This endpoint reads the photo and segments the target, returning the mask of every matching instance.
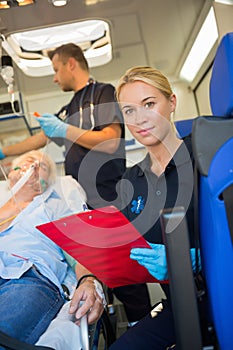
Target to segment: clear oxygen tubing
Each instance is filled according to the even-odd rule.
[[[21,189],[28,180],[33,173],[34,171],[34,165],[32,165],[25,173],[17,182],[12,188],[8,187],[9,191],[9,195],[5,198],[5,200],[2,204],[2,206],[5,205],[6,202],[12,198],[14,198],[16,193]],[[8,181],[5,171],[1,163],[0,164],[0,168],[6,181]],[[15,201],[16,203],[16,200]]]
[[[9,194],[1,205],[2,206],[9,200],[13,197],[16,203],[15,195],[22,187],[27,181],[33,173],[34,171],[34,165],[31,165],[31,166],[17,182],[11,189],[8,185]],[[3,175],[6,182],[8,182],[8,179],[5,171],[3,166],[0,161],[0,170],[1,170]],[[48,137],[45,147],[48,145],[50,141]],[[42,186],[44,185],[42,184],[41,184]],[[34,115],[35,117],[35,112]]]

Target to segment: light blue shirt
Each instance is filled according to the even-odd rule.
[[[49,222],[74,213],[67,204],[67,203],[54,189],[50,188],[41,195],[36,196],[30,204],[13,220],[8,228],[0,233],[0,276],[5,279],[19,278],[25,272],[33,265],[45,276],[55,284],[62,292],[61,285],[66,275],[68,266],[63,253],[61,249],[53,242],[38,230],[36,226],[44,223]],[[77,212],[80,211],[80,202],[77,197]]]

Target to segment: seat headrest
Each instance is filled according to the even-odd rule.
[[[213,115],[222,117],[229,116],[233,116],[233,33],[227,33],[222,39],[217,50],[213,65],[212,74],[210,82],[210,103]]]

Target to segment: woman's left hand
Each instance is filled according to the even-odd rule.
[[[130,258],[136,261],[147,269],[152,276],[159,280],[164,280],[168,279],[168,272],[167,267],[166,252],[165,245],[159,244],[153,244],[148,242],[152,249],[146,248],[131,248]],[[196,249],[191,247],[190,251],[191,265],[194,272],[196,268]],[[198,253],[197,270],[200,271],[201,269],[201,262],[200,251],[198,248],[197,255]]]
[[[153,244],[148,242],[152,249],[148,248],[133,248],[131,249],[130,258],[137,261],[138,263],[146,268],[152,276],[159,280],[165,280],[168,278],[167,267],[166,255],[165,246],[160,244]]]

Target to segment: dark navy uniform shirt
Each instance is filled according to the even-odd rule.
[[[115,88],[110,84],[101,83],[97,82],[93,83],[92,82],[82,89],[75,93],[69,104],[63,108],[58,115],[65,119],[67,123],[88,130],[100,131],[105,127],[111,124],[116,120],[120,123],[121,129],[121,135],[120,144],[115,153],[111,154],[90,150],[66,139],[63,140],[65,147],[65,171],[66,175],[72,175],[83,187],[87,195],[87,202],[90,208],[102,207],[107,205],[114,204],[117,198],[116,185],[121,178],[126,169],[125,150],[125,131],[123,118],[115,98]],[[94,117],[91,121],[91,103],[94,102]],[[79,112],[82,108],[82,113]]]
[[[160,221],[160,211],[165,208],[171,208],[181,206],[185,208],[191,246],[194,246],[194,214],[193,191],[193,159],[191,143],[191,137],[187,136],[167,166],[163,174],[158,177],[150,170],[151,164],[149,153],[145,159],[127,170],[123,177],[124,181],[121,184],[120,196],[121,200],[120,208],[124,214],[134,225],[143,236],[147,240],[152,243],[156,243],[163,244],[162,233]]]

